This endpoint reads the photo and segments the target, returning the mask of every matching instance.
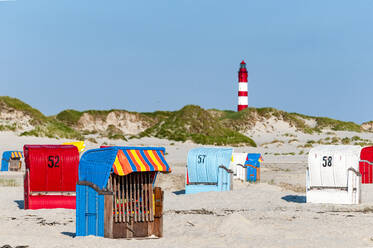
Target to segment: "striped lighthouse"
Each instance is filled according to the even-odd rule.
[[[239,87],[238,90],[238,111],[240,111],[248,107],[248,82],[247,77],[248,79],[248,73],[246,68],[246,64],[243,60],[240,65],[240,68],[238,74]]]

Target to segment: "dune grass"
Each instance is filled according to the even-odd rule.
[[[188,105],[180,110],[174,112],[166,119],[149,128],[140,134],[140,137],[149,136],[154,136],[160,138],[166,138],[172,140],[185,142],[183,141],[190,140],[199,144],[222,145],[231,145],[244,144],[252,146],[256,146],[256,143],[248,137],[236,131],[226,127],[221,124],[218,119],[213,116],[207,111],[196,105]]]
[[[15,187],[20,186],[15,179],[12,179],[0,178],[0,186],[7,187]]]

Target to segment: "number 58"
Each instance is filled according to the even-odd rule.
[[[322,166],[325,167],[329,166],[330,168],[332,165],[332,156],[323,156],[323,162]]]

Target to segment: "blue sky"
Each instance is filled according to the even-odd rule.
[[[17,0],[13,2],[0,2],[0,95],[7,95],[19,98],[49,115],[55,114],[64,109],[71,108],[79,110],[116,108],[137,111],[176,110],[187,104],[196,104],[206,108],[212,108],[236,110],[237,100],[237,72],[241,59],[246,61],[249,74],[249,105],[256,107],[269,106],[288,111],[320,116],[325,116],[358,122],[373,120],[373,110],[371,102],[373,95],[373,0],[340,1],[304,0],[218,1],[207,0],[197,1],[186,0],[154,1],[76,1],[72,0],[56,1]]]

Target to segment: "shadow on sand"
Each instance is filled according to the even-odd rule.
[[[17,204],[19,209],[24,209],[24,200],[15,200],[14,202]]]
[[[294,195],[288,195],[281,198],[282,199],[288,202],[301,203],[306,203],[306,196]]]
[[[174,191],[173,193],[177,195],[180,195],[185,194],[185,190],[180,190],[178,191]]]
[[[61,232],[61,234],[74,238],[76,235],[75,233],[71,232]]]

